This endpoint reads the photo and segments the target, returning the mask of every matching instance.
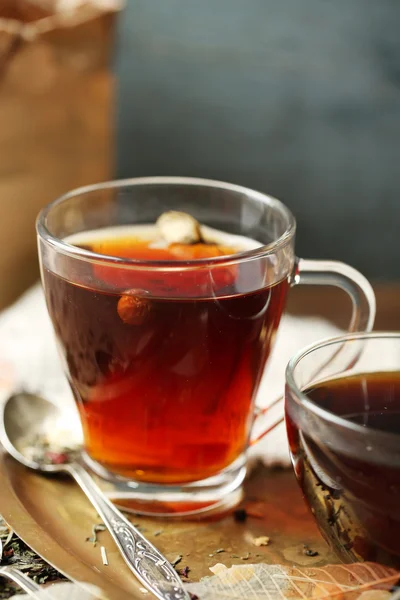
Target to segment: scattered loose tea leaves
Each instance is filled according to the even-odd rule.
[[[31,460],[35,462],[47,465],[58,465],[65,464],[74,460],[80,449],[71,447],[65,444],[64,445],[57,442],[49,441],[44,435],[36,435],[32,436],[28,436],[23,445],[23,453]]]
[[[3,544],[3,551],[6,548],[12,539],[14,535],[14,533],[12,529],[10,529],[8,533],[7,537],[4,543]]]
[[[69,462],[69,457],[67,453],[65,452],[59,452],[49,451],[45,453],[45,458],[52,464],[56,465],[65,464]]]
[[[174,567],[180,563],[183,557],[182,555],[178,555],[169,563]]]
[[[107,566],[109,565],[106,550],[104,546],[101,546],[100,548],[103,565]]]
[[[0,536],[5,552],[3,552],[3,564],[12,566],[24,572],[31,578],[40,584],[56,580],[66,580],[66,578],[48,565],[38,556],[4,524],[0,516]],[[0,587],[0,600],[7,599],[19,592],[19,588],[2,580]]]
[[[156,531],[155,531],[153,535],[156,537],[157,537],[163,533],[163,530],[161,529]]]
[[[209,554],[209,557],[213,557],[214,555],[226,552],[227,551],[223,548],[220,548],[214,551],[214,552]]]
[[[245,555],[240,557],[240,559],[246,561],[248,560],[250,556],[250,552],[249,552]]]
[[[106,526],[103,524],[96,524],[92,526],[92,535],[91,537],[87,537],[85,541],[87,542],[91,542],[95,548],[96,546],[98,541],[97,534],[98,533],[106,530]]]
[[[304,544],[303,549],[303,553],[307,556],[311,557],[315,557],[319,555],[319,552],[311,549],[311,548],[308,547],[308,545]]]
[[[17,593],[19,591],[17,587],[13,584],[8,584],[7,580],[3,580],[1,585],[0,594],[0,598],[1,600],[5,600],[11,597]]]
[[[183,567],[185,568],[179,569],[178,568],[178,573],[181,577],[188,578],[189,576],[190,567],[188,566]]]
[[[332,513],[330,517],[328,519],[328,524],[332,526],[336,523],[339,517],[342,510],[343,510],[343,506],[341,504],[338,509]]]
[[[241,509],[236,509],[233,514],[234,518],[235,521],[241,523],[245,522],[247,518],[247,513],[245,509],[243,508],[239,508]]]

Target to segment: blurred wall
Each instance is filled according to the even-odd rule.
[[[161,174],[200,176],[223,179],[257,188],[280,198],[291,207],[298,219],[298,253],[306,257],[336,258],[348,261],[374,279],[400,279],[400,1],[396,0],[128,0],[125,16],[121,18],[118,59],[119,87],[118,122],[118,177]]]

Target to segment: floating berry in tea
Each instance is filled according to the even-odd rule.
[[[129,290],[122,295],[118,301],[117,307],[118,315],[124,323],[135,326],[143,324],[149,318],[151,310],[151,300],[145,297],[144,292],[140,292],[136,290]]]

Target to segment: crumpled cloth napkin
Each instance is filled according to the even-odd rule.
[[[41,285],[37,284],[27,292],[13,305],[0,314],[0,393],[6,395],[11,389],[21,387],[33,392],[40,393],[51,400],[65,407],[72,420],[78,419],[70,390],[62,370],[51,324],[48,316]],[[257,404],[262,407],[267,406],[284,393],[284,375],[287,362],[294,353],[303,347],[321,338],[339,335],[341,331],[325,320],[318,318],[303,318],[283,315],[274,349],[269,361],[259,389]],[[261,459],[268,466],[277,464],[288,465],[289,461],[285,429],[282,424],[249,450],[250,461]],[[282,404],[270,414],[272,420],[284,410]]]

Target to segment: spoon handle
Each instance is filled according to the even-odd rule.
[[[106,497],[96,484],[91,476],[81,465],[74,463],[67,466],[68,472],[72,475],[103,520],[104,524],[113,538],[129,568],[147,589],[153,593],[160,600],[190,600],[189,595],[184,588],[178,575],[170,563],[125,517]]]
[[[30,579],[20,571],[17,569],[9,566],[0,567],[0,576],[5,577],[18,584],[21,589],[27,593],[31,597],[39,599],[37,600],[44,599],[47,595],[42,595],[43,592],[48,592],[48,590],[42,588],[32,580]],[[49,594],[47,594],[49,600],[53,597]],[[40,596],[38,595],[40,591]]]

